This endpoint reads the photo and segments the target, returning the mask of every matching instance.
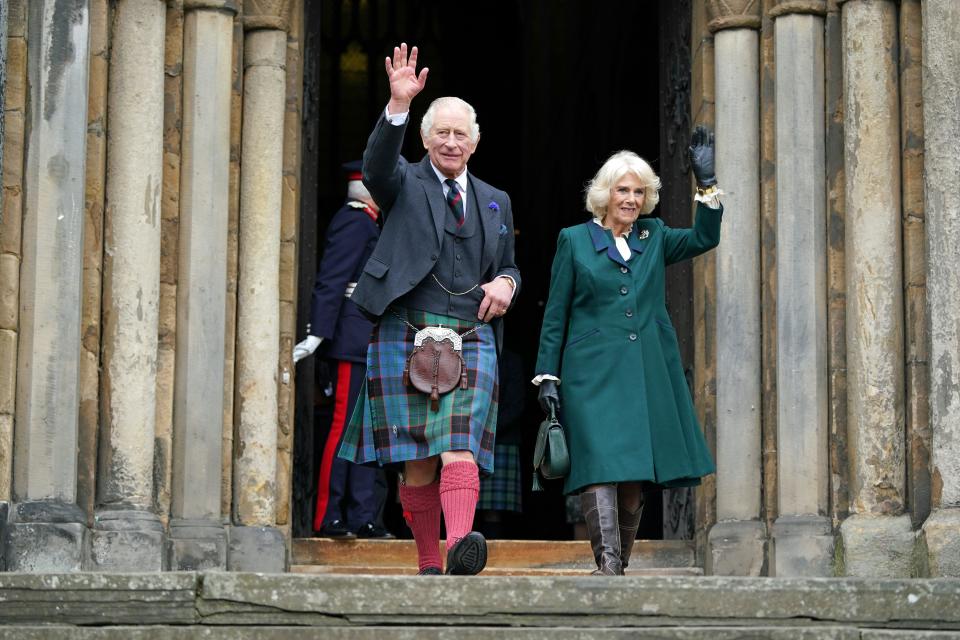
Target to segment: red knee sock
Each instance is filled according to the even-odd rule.
[[[443,568],[439,550],[439,543],[441,512],[441,503],[438,489],[439,485],[435,482],[427,485],[416,487],[403,484],[399,485],[399,496],[406,521],[414,536],[418,552],[418,562],[420,570],[430,567]]]
[[[447,551],[460,539],[472,530],[475,511],[479,495],[479,478],[477,464],[467,461],[457,461],[443,465],[441,471],[439,493],[446,526],[446,545]]]

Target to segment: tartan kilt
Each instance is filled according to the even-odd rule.
[[[488,323],[463,339],[463,356],[468,376],[468,388],[462,391],[458,386],[440,397],[439,411],[430,411],[428,396],[402,383],[403,371],[413,346],[415,332],[388,310],[374,328],[367,354],[367,377],[344,435],[338,456],[359,464],[394,466],[409,460],[421,460],[447,451],[467,450],[472,452],[480,470],[484,475],[494,473],[494,447],[499,388],[495,336]],[[460,334],[476,326],[476,322],[421,311],[395,309],[417,328],[442,325]]]
[[[515,444],[495,444],[495,473],[481,480],[477,509],[522,512],[522,498],[520,446]]]

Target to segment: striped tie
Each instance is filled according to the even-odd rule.
[[[447,179],[444,181],[448,188],[446,200],[457,221],[458,228],[464,224],[464,211],[462,198],[455,180],[451,179]]]

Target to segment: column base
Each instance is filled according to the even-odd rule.
[[[13,572],[75,572],[83,570],[89,544],[89,535],[83,511],[76,504],[53,501],[31,501],[13,505],[4,543],[7,570]]]
[[[94,526],[91,532],[91,547],[88,568],[93,571],[128,572],[155,572],[164,570],[164,544],[163,527],[159,518],[151,512],[139,510],[104,510],[96,512]]]
[[[772,565],[770,575],[781,577],[829,577],[835,575],[834,566],[835,541],[830,518],[820,516],[781,516],[774,523],[771,541],[772,546],[771,561]]]
[[[285,537],[281,531],[273,527],[239,526],[232,526],[229,531],[229,539],[228,570],[242,572],[281,573],[287,570],[287,551]]]
[[[842,546],[838,558],[838,573],[845,576],[871,578],[908,578],[915,574],[914,567],[914,553],[917,537],[913,530],[910,515],[894,516],[884,516],[857,514],[847,518],[840,526],[840,542]]]
[[[227,531],[219,522],[207,520],[189,520],[179,519],[171,521],[166,547],[167,567],[172,571],[226,570],[227,546]]]
[[[767,576],[767,562],[766,558],[767,546],[765,526],[763,522],[752,520],[720,521],[712,527],[708,535],[707,574],[721,576]]]
[[[925,556],[922,560],[925,565],[924,577],[945,577],[960,578],[960,508],[935,509],[929,516],[922,527],[920,535],[923,550]]]

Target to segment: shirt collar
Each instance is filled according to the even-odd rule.
[[[466,193],[467,187],[467,169],[465,167],[461,174],[454,179],[463,193]],[[442,183],[447,179],[431,162],[430,165],[439,181]]]
[[[633,232],[634,224],[631,224],[625,233],[620,236],[622,238],[629,238]],[[599,226],[604,229],[609,229],[604,227],[602,222],[599,218],[593,217],[592,221]],[[611,229],[611,236],[613,233]]]

